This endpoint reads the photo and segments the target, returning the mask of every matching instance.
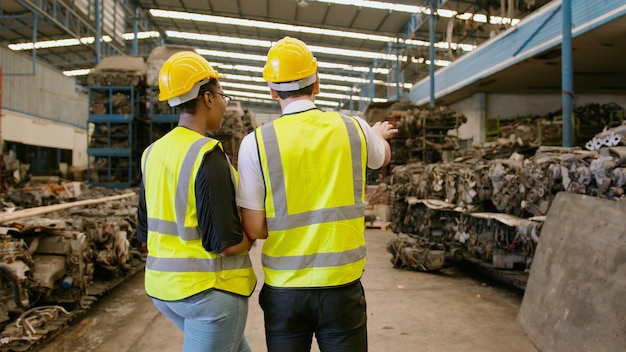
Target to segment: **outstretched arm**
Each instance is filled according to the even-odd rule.
[[[381,139],[385,146],[385,157],[383,167],[389,164],[391,157],[391,152],[390,145],[386,140],[396,135],[398,131],[389,121],[377,121],[372,127],[372,129],[377,136]]]

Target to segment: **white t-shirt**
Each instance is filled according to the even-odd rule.
[[[264,180],[262,175],[255,133],[251,132],[243,138],[239,149],[238,160],[238,170],[239,180],[236,200],[238,206],[252,210],[265,210],[265,189]],[[360,124],[364,133],[366,139],[368,160],[366,165],[371,169],[378,169],[383,165],[385,156],[385,144],[383,139],[376,134],[366,121],[358,117],[355,117]],[[308,100],[298,100],[287,105],[283,111],[283,114],[291,114],[315,108],[315,104]]]

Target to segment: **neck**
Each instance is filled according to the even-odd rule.
[[[313,102],[314,102],[316,96],[312,95],[308,96],[304,95],[306,96],[290,97],[289,98],[282,100],[284,99],[279,99],[280,107],[281,105],[281,110],[284,111],[285,107],[291,103],[296,101],[303,100],[307,100]]]
[[[202,135],[205,135],[206,129],[203,123],[197,118],[193,115],[188,113],[180,113],[178,125],[192,130]]]

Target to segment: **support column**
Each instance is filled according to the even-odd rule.
[[[434,45],[435,37],[435,15],[437,8],[436,4],[436,0],[430,0],[430,7],[429,26],[430,44],[429,51],[430,63],[429,67],[430,69],[429,73],[430,77],[430,109],[434,108],[435,104],[435,49]]]
[[[474,135],[474,142],[481,144],[486,143],[486,130],[487,108],[487,97],[486,93],[482,92],[480,93],[475,93],[473,97],[473,110],[477,113],[478,121],[476,129]]]
[[[573,71],[572,48],[572,37],[571,30],[572,26],[571,9],[571,0],[563,0],[562,5],[562,38],[562,108],[563,122],[562,145],[565,147],[572,147],[574,142],[573,129],[573,118],[572,114],[573,108]]]

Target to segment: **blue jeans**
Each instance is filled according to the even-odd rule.
[[[178,301],[164,301],[152,298],[154,303],[158,310],[173,322],[179,328],[184,332],[183,352],[197,352],[201,351],[214,352],[247,352],[251,351],[244,334],[248,311],[248,298],[215,290],[209,290]]]

